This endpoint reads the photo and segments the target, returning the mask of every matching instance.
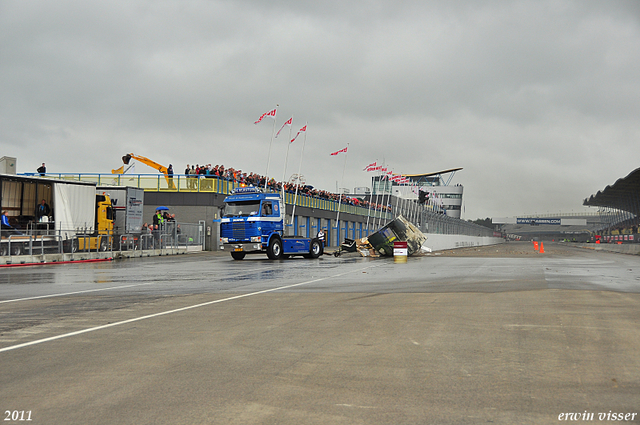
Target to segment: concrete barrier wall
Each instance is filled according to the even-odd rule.
[[[598,251],[603,251],[634,255],[640,255],[640,243],[614,244],[609,244],[605,243],[601,244],[588,244],[580,245],[581,247]]]
[[[434,234],[426,233],[427,239],[424,245],[434,251],[476,246],[494,245],[505,242],[503,238],[456,235]]]

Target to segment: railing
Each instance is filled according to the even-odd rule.
[[[372,224],[372,228],[376,229],[387,223],[398,215],[402,215],[426,233],[455,234],[474,236],[493,236],[493,230],[482,226],[459,219],[447,216],[441,208],[431,205],[420,205],[412,200],[401,200],[395,197],[387,201],[390,206],[388,211],[352,205],[299,193],[296,200],[295,193],[285,192],[285,203],[292,206],[295,200],[296,206],[305,207],[333,212],[337,212],[339,207],[341,213],[351,214],[366,217]],[[174,192],[230,194],[235,188],[240,187],[240,183],[215,176],[189,175],[175,175],[170,179],[161,174],[74,174],[60,173],[46,175],[47,177],[68,180],[94,182],[99,185],[112,185],[138,187],[150,192]],[[30,172],[26,175],[35,175]]]
[[[150,192],[214,193],[225,195],[231,194],[234,189],[242,185],[239,183],[216,176],[192,175],[175,175],[170,179],[161,174],[79,174],[59,173],[57,174],[46,174],[46,177],[67,180],[93,182],[99,185],[127,186],[140,188]],[[315,197],[300,193],[296,197],[295,193],[285,192],[285,203],[292,206],[295,200],[296,206],[314,208],[333,212],[337,212],[340,205],[340,212],[386,219],[393,218],[392,212],[351,205],[332,200]],[[28,176],[39,176],[39,174],[24,173]],[[277,192],[271,188],[267,189],[271,192]]]
[[[88,233],[86,229],[70,229],[54,230],[52,222],[46,229],[30,226],[26,229],[0,229],[0,256],[8,256],[56,254],[83,252],[110,252],[165,249],[204,249],[204,222],[198,223],[184,223],[170,222],[164,224],[157,230],[134,234],[117,235],[113,233],[98,235]]]

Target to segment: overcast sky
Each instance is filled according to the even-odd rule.
[[[464,185],[464,219],[584,210],[581,201],[640,166],[640,1],[450,1],[239,0],[225,1],[44,1],[0,0],[0,156],[18,157],[18,172],[33,172],[44,161],[50,173],[108,173],[121,165],[121,156],[132,151],[183,172],[186,164],[217,164],[265,174],[274,120],[254,121],[277,104],[276,130],[293,115],[293,133],[308,122],[302,168],[307,183],[324,190],[370,186],[372,174],[361,170],[376,159],[398,173],[418,174],[460,167],[451,183]],[[273,142],[269,174],[282,180],[288,133]],[[298,171],[303,136],[291,145],[286,176]],[[349,145],[343,184],[344,155],[328,155]],[[138,164],[136,172],[153,174],[154,170]]]

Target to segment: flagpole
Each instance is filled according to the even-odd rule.
[[[291,143],[291,135],[293,126],[292,125],[293,115],[290,120],[291,122],[288,141],[287,144],[287,149],[286,153],[283,173],[283,177],[281,182],[282,188],[281,192],[282,194],[282,208],[284,208],[284,215],[286,219],[286,205],[285,195],[286,175],[286,171],[287,167],[289,150]],[[283,232],[287,233],[286,231],[287,229],[283,227]],[[293,216],[291,225],[293,225]],[[286,227],[286,220],[285,221],[285,227]],[[285,124],[286,126],[286,121]]]
[[[417,218],[418,210],[417,205],[418,207],[418,200],[416,199],[413,204],[413,210],[414,226],[418,220]],[[412,193],[416,194],[415,193],[413,190],[414,190],[416,186],[413,183],[412,186]]]
[[[271,152],[272,144],[274,139],[276,123],[277,107],[280,105],[276,104],[276,107],[273,119],[274,119],[273,127],[270,144],[269,149],[268,159],[266,172],[265,177],[265,191],[266,191],[269,178],[268,176],[269,174],[269,169]]]
[[[382,180],[380,176],[377,177],[379,177],[378,184],[378,189],[376,193],[376,201],[375,203],[376,207],[375,211],[378,211],[379,196]],[[376,228],[377,230],[376,223],[376,217],[378,220],[378,226],[379,228],[380,220],[380,213],[378,212],[374,215],[374,219],[373,224],[375,229]]]
[[[385,200],[386,184],[385,182],[384,188],[385,188],[382,194],[380,201],[381,209],[381,214],[380,212],[378,227],[382,227],[382,226],[386,225],[386,215],[385,206],[384,208]],[[380,183],[382,183],[382,174],[380,178]],[[384,220],[384,225],[383,222],[383,218]]]
[[[292,213],[292,223],[294,222],[295,218],[295,211],[296,209],[298,192],[300,184],[301,168],[304,150],[304,149],[306,142],[306,137],[307,133],[306,129],[307,125],[307,122],[305,122],[305,127],[304,136],[299,165],[298,176],[297,175],[298,184],[296,184],[296,189],[294,197],[294,203]]]
[[[393,187],[393,183],[391,183],[391,187],[389,191],[390,192],[384,193],[386,192],[386,182],[384,186],[385,190],[382,194],[381,202],[382,208],[382,213],[380,217],[380,220],[379,227],[381,227],[387,224],[387,214],[385,200],[385,195],[386,193],[387,198],[387,202],[389,201],[391,194],[392,196]],[[383,225],[383,221],[384,219],[384,223]]]
[[[366,226],[367,232],[369,232],[369,222],[371,209],[371,205],[373,198],[374,197],[370,196],[370,201],[368,207],[367,223]],[[377,158],[376,160],[376,165],[377,163]]]
[[[291,121],[289,136],[286,153],[284,165],[283,175],[282,182],[282,194],[283,204],[285,201],[285,189],[284,191],[286,180],[286,172],[288,160],[289,149],[291,144],[290,139],[291,141],[292,125],[292,116]]]
[[[347,160],[349,143],[347,143],[347,149],[345,153],[345,158],[341,182],[341,186],[343,186],[345,170],[346,168],[346,164]],[[339,219],[341,202],[342,194],[338,193],[339,199],[338,209],[337,213],[336,224],[338,227],[338,235],[339,233]],[[340,188],[338,188],[338,192],[339,192],[340,192]]]
[[[417,212],[416,207],[417,203],[416,201],[412,199],[412,213],[413,223],[415,226],[416,218],[416,214]],[[412,193],[414,193],[413,190],[413,183],[412,186]]]
[[[391,184],[391,188],[388,195],[387,196],[387,203],[391,202],[390,201],[390,198],[392,194],[393,183],[390,180]],[[387,213],[386,209],[386,205],[384,199],[384,194],[383,192],[382,202],[385,207],[385,225],[387,224],[386,217]],[[386,188],[386,183],[385,186]],[[384,177],[384,174],[383,175]]]
[[[387,203],[389,203],[392,195],[393,187],[393,183],[392,181],[388,179],[390,183],[391,186],[390,190],[387,195]],[[388,222],[386,219],[387,214],[385,201],[384,198],[384,194],[383,192],[382,203],[385,209],[384,213],[385,217],[385,226]],[[386,189],[386,185],[385,183],[385,187]]]

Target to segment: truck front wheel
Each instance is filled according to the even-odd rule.
[[[246,255],[245,252],[231,252],[231,255],[234,260],[240,260],[244,259],[245,255]]]
[[[279,260],[282,256],[283,252],[282,247],[282,243],[279,238],[273,237],[275,238],[272,238],[267,248],[267,255],[269,259],[274,260]]]

